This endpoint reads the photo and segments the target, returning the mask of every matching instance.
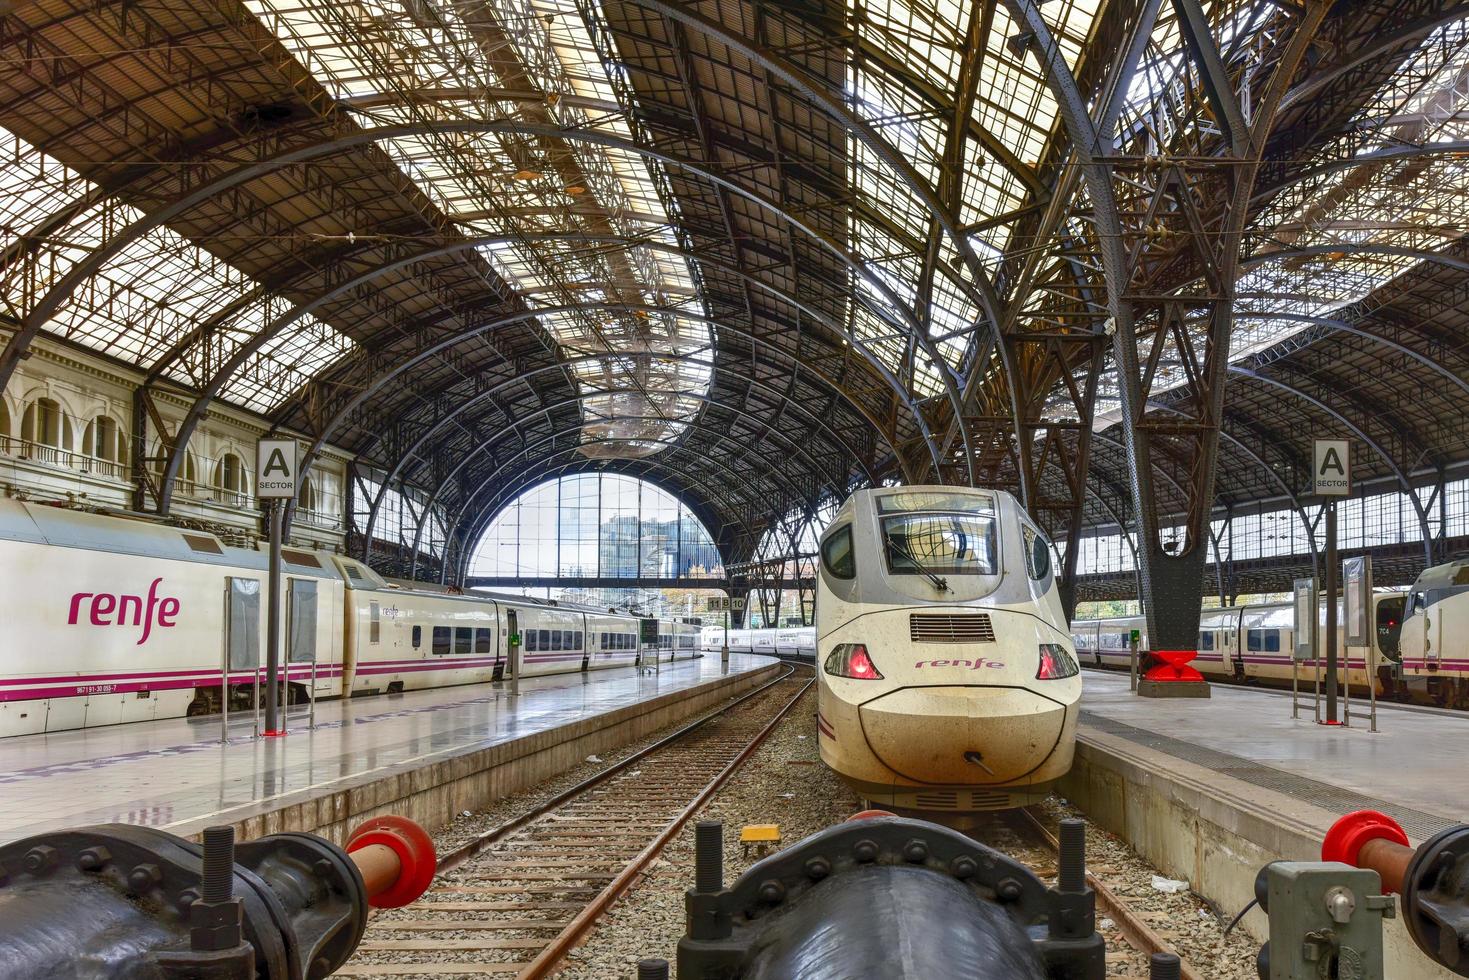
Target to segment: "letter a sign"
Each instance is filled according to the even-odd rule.
[[[1314,443],[1313,462],[1313,487],[1315,494],[1323,496],[1349,496],[1351,492],[1351,461],[1349,441],[1316,439]]]
[[[262,440],[258,443],[256,495],[260,499],[279,499],[296,497],[298,489],[297,466],[297,442],[292,440]]]

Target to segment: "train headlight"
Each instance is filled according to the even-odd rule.
[[[1039,661],[1036,679],[1058,679],[1076,676],[1079,672],[1079,665],[1069,652],[1060,644],[1042,643],[1039,648]]]
[[[835,647],[824,663],[824,668],[827,674],[853,679],[883,679],[883,676],[871,659],[864,644],[843,643]]]

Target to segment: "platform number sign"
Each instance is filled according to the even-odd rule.
[[[706,599],[706,611],[715,612],[743,611],[746,607],[746,599],[742,597],[715,597]]]
[[[282,440],[262,440],[258,443],[256,471],[256,496],[260,499],[285,499],[294,498],[298,491],[297,455],[298,449],[295,439]]]
[[[1348,440],[1336,440],[1316,439],[1313,444],[1313,489],[1315,494],[1322,496],[1349,496],[1351,492],[1351,461],[1350,444]]]

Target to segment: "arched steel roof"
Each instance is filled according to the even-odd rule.
[[[453,561],[512,490],[582,466],[649,474],[696,505],[731,561],[747,557],[779,517],[865,481],[972,481],[1013,487],[1054,535],[1130,519],[1137,462],[1120,413],[1113,333],[1119,256],[1148,273],[1137,324],[1157,510],[1187,515],[1200,491],[1223,503],[1305,495],[1310,436],[1354,434],[1364,475],[1413,483],[1469,460],[1469,245],[1463,239],[1469,29],[1461,5],[1426,0],[1328,5],[1139,0],[908,0],[770,5],[760,0],[496,0],[472,6],[424,0],[353,5],[257,0],[139,4],[34,0],[0,17],[0,303],[3,382],[37,335],[58,336],[143,368],[149,388],[180,392],[195,403],[181,430],[157,434],[140,412],[138,454],[185,439],[216,400],[357,454],[361,476],[431,499],[451,527]],[[1202,305],[1212,246],[1240,228],[1222,406],[1217,475],[1199,471],[1187,420],[1211,398]],[[1157,184],[1152,210],[1119,197],[1119,227],[1139,244],[1109,254],[1082,161]],[[1251,161],[1247,188],[1197,174],[1235,159]],[[144,498],[166,511],[180,453]],[[1092,118],[1066,115],[1069,90]],[[1076,145],[1090,127],[1110,141]]]

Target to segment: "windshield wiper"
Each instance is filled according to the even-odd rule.
[[[948,591],[949,589],[946,579],[940,576],[931,570],[918,559],[905,547],[899,544],[894,539],[888,539],[888,545],[902,557],[912,563],[919,572],[931,580],[935,587],[941,591]]]

